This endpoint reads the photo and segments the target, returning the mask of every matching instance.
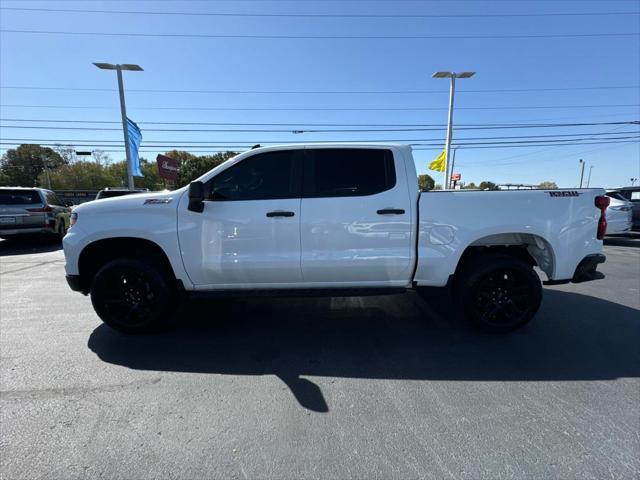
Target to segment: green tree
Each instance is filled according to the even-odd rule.
[[[478,188],[482,189],[483,190],[499,190],[499,188],[495,183],[488,181],[482,181],[479,186]]]
[[[545,190],[554,189],[558,189],[558,185],[554,182],[548,181],[542,181],[538,186],[539,189],[547,189]]]
[[[178,187],[186,185],[215,167],[221,164],[227,160],[237,155],[237,153],[228,151],[204,156],[196,156],[187,152],[175,151],[170,151],[164,155],[180,161],[180,166],[177,185]]]
[[[14,149],[7,150],[0,160],[0,171],[3,175],[0,176],[1,185],[22,186],[32,186],[47,185],[46,181],[40,183],[38,179],[46,166],[50,171],[59,167],[67,163],[63,157],[52,149],[33,144],[23,144]]]
[[[136,188],[147,188],[150,190],[160,190],[165,188],[165,184],[160,176],[155,162],[152,163],[143,158],[140,158],[140,165],[143,177],[134,177],[134,181]],[[114,179],[112,184],[105,186],[126,187],[128,184],[127,165],[125,160],[121,161],[111,163],[106,167],[109,172],[110,177]]]
[[[418,175],[418,182],[420,191],[426,191],[433,190],[435,185],[435,181],[434,180],[429,174]]]
[[[461,188],[466,189],[476,189],[480,188],[473,182],[471,182],[466,184]]]
[[[53,189],[67,189],[71,190],[82,189],[101,189],[107,186],[114,186],[118,185],[112,171],[101,164],[91,161],[79,161],[74,163],[63,165],[49,172],[49,177],[51,181],[51,185]],[[43,185],[46,181],[46,175],[43,171],[38,178],[38,183]]]

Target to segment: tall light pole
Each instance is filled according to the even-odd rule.
[[[587,181],[586,188],[589,188],[590,184],[591,174],[592,170],[594,167],[595,166],[591,165],[589,170],[588,175]]]
[[[452,139],[453,108],[454,104],[455,86],[455,78],[471,78],[476,72],[459,72],[461,73],[440,71],[432,74],[432,78],[450,78],[450,93],[449,102],[448,121],[445,154],[445,164],[444,179],[442,185],[442,189],[444,190],[448,188],[450,176],[449,173],[449,165],[450,147]]]
[[[583,159],[580,159],[579,161],[581,168],[580,181],[579,188],[582,188],[583,182],[584,171],[585,163]]]
[[[132,71],[144,71],[139,65],[133,64],[115,64],[94,62],[93,64],[100,69],[109,70],[116,70],[117,74],[122,122],[127,163],[128,183],[128,187],[131,191],[135,188],[134,181],[131,155],[129,143],[129,139],[124,90],[122,72],[123,70]]]

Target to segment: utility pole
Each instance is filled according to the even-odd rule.
[[[43,168],[45,173],[45,175],[47,182],[47,187],[50,191],[51,189],[51,183],[48,164],[47,160],[44,154],[41,155],[41,160],[43,164]]]
[[[129,142],[128,124],[127,119],[122,72],[123,70],[132,71],[140,71],[144,70],[138,65],[134,64],[120,64],[98,63],[94,63],[95,66],[101,69],[110,70],[116,70],[118,83],[120,104],[123,131],[126,157],[127,161],[128,187],[132,191],[135,187],[134,182],[132,161]]]
[[[594,167],[595,166],[591,165],[589,171],[587,181],[586,188],[589,188],[590,184],[591,174],[592,170]]]
[[[439,71],[432,74],[432,78],[450,78],[450,88],[449,105],[447,131],[445,150],[445,161],[444,178],[441,189],[446,190],[450,184],[449,163],[451,140],[452,142],[453,114],[455,87],[455,78],[471,78],[476,72],[462,72],[458,73],[452,72]]]
[[[581,168],[580,181],[579,188],[582,188],[583,182],[584,171],[585,163],[582,158],[579,161]]]

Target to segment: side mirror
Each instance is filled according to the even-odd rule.
[[[204,209],[204,184],[199,181],[190,182],[188,196],[189,194],[189,201],[188,210],[199,213],[202,213]]]

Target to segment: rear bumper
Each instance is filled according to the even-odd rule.
[[[571,282],[574,283],[580,283],[588,281],[596,280],[605,278],[605,275],[601,272],[597,271],[597,265],[606,262],[606,257],[602,254],[593,254],[585,257],[577,267]]]
[[[577,266],[573,276],[571,279],[556,280],[550,280],[543,282],[546,285],[554,285],[572,283],[581,283],[589,281],[602,279],[606,276],[601,272],[597,271],[597,266],[606,261],[606,256],[602,254],[590,254],[583,258],[583,259]]]

